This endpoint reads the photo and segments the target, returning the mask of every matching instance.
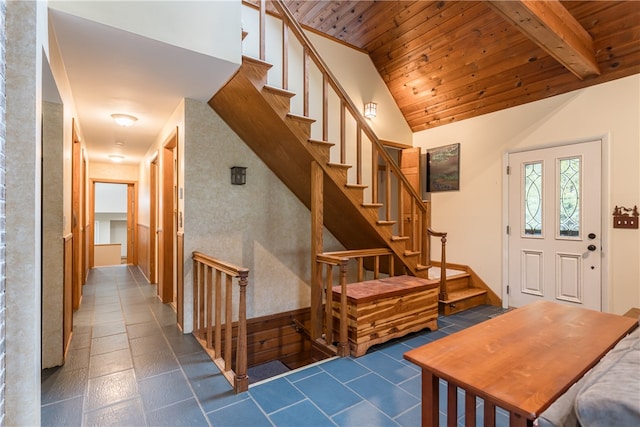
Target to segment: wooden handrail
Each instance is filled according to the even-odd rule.
[[[266,33],[264,29],[267,14],[282,21],[281,64],[282,88],[288,89],[290,74],[294,69],[302,69],[302,78],[291,81],[301,81],[302,115],[308,117],[311,110],[320,112],[320,109],[310,109],[310,68],[315,65],[314,74],[322,79],[314,89],[321,89],[321,114],[317,114],[312,118],[322,121],[321,131],[324,142],[329,142],[329,122],[339,124],[335,137],[339,139],[334,156],[344,167],[348,159],[355,160],[355,177],[347,175],[347,185],[365,186],[365,180],[371,183],[370,195],[371,205],[366,207],[383,208],[378,213],[378,225],[397,227],[397,234],[392,231],[386,236],[393,250],[385,249],[386,253],[374,257],[374,275],[379,275],[379,256],[389,255],[389,273],[393,274],[394,250],[397,257],[410,257],[417,260],[407,264],[416,276],[431,267],[430,252],[430,238],[437,235],[431,233],[429,219],[430,209],[406,177],[356,106],[325,63],[285,4],[283,0],[244,0],[244,3],[258,9],[260,26],[259,54],[261,60],[265,60]],[[358,279],[364,276],[364,260],[366,252],[341,251],[333,253],[317,254],[315,275],[312,279],[314,290],[323,289],[326,297],[325,320],[331,318],[331,311],[333,276],[331,268],[340,267],[340,280],[346,277],[347,262],[354,258],[358,258]],[[302,54],[302,62],[290,67],[288,40],[292,34],[299,43]],[[327,175],[342,183],[343,175],[335,172],[334,164],[330,162],[316,162]],[[365,153],[371,153],[371,179],[363,179]],[[446,295],[446,267],[441,268],[441,294]],[[331,345],[333,334],[332,327],[327,327],[327,320],[324,326],[325,339]],[[339,102],[339,111],[332,110],[329,118],[329,98],[334,106],[334,102]],[[443,264],[444,265],[446,234],[441,236]],[[404,252],[401,245],[390,243],[394,241],[405,241]],[[342,335],[339,339],[339,346],[347,343]],[[371,146],[363,147],[363,135]],[[379,182],[380,168],[384,168],[383,175]],[[347,134],[347,126],[350,133],[355,127],[355,134]],[[280,44],[280,40],[269,47]],[[267,2],[271,6],[267,12]],[[323,276],[325,267],[328,272]],[[343,326],[341,319],[340,332]]]
[[[248,281],[249,269],[231,264],[211,257],[195,250],[192,254],[193,261],[194,319],[193,334],[207,352],[237,393],[248,390],[247,359],[246,291]],[[233,279],[237,279],[239,290],[237,305],[237,325],[235,370],[232,359],[234,338],[233,333]],[[223,328],[224,330],[224,347],[222,346]],[[222,284],[224,280],[224,298]],[[222,319],[224,313],[224,325]]]
[[[297,21],[282,0],[243,0],[244,5],[257,9],[259,16],[258,21],[260,26],[258,52],[261,60],[265,60],[266,33],[265,28],[266,16],[282,20],[282,40],[268,46],[275,48],[279,43],[282,57],[281,87],[285,89],[289,89],[290,67],[288,43],[291,33],[300,44],[302,49],[302,63],[295,68],[302,70],[302,115],[309,116],[309,102],[310,94],[309,83],[310,65],[313,64],[322,77],[321,88],[322,113],[316,118],[322,121],[322,137],[325,142],[329,137],[328,123],[339,123],[339,162],[344,165],[347,160],[346,144],[349,140],[349,155],[354,159],[355,185],[363,185],[364,154],[362,135],[370,141],[371,149],[365,151],[371,154],[371,167],[370,192],[372,205],[377,205],[382,197],[384,210],[380,211],[381,219],[390,224],[397,223],[398,236],[410,237],[406,244],[409,253],[419,253],[418,268],[426,268],[430,267],[429,250],[429,237],[426,230],[428,214],[421,197],[402,172],[396,162],[385,149],[385,144],[380,140],[326,64],[310,41]],[[329,118],[329,90],[331,90],[339,102],[339,112],[335,117]],[[384,182],[386,187],[379,193],[378,184],[379,163],[385,165],[385,177]],[[355,135],[346,135],[347,111],[355,126]],[[328,173],[331,169],[329,164],[321,163],[321,167]],[[391,189],[392,176],[397,183],[397,189]],[[396,212],[392,211],[392,206],[397,206]],[[404,198],[404,202],[397,201]],[[405,222],[410,225],[405,227]]]

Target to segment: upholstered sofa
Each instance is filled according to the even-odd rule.
[[[636,328],[633,332],[625,337],[576,383],[559,398],[536,420],[539,427],[614,426],[640,426],[640,329]]]

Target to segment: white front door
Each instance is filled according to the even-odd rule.
[[[602,259],[601,236],[601,140],[589,142],[508,154],[509,173],[508,178],[508,306],[518,307],[541,299],[593,309],[601,311],[601,265]]]

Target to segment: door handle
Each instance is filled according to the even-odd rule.
[[[587,249],[590,251],[592,251],[592,252],[596,250],[598,248],[595,245],[591,244],[592,245],[588,245]]]

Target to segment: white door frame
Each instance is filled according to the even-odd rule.
[[[509,185],[507,173],[507,167],[510,154],[582,143],[601,140],[601,171],[602,175],[601,182],[602,187],[601,202],[601,233],[602,237],[601,262],[601,290],[602,312],[611,312],[609,304],[610,299],[609,284],[609,258],[608,251],[611,246],[609,229],[611,222],[612,202],[610,198],[611,191],[610,184],[610,135],[606,133],[598,136],[576,140],[524,147],[506,151],[503,155],[502,172],[502,192],[503,196],[502,205],[502,297],[504,309],[509,307],[509,296],[507,291],[509,272],[509,253],[507,229],[509,217]]]

